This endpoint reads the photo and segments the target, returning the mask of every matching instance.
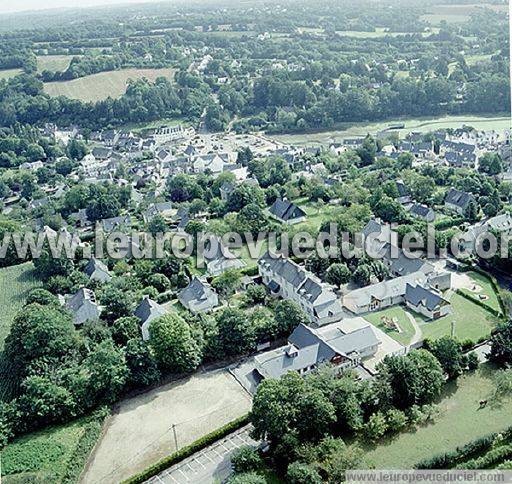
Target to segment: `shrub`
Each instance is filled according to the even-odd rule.
[[[322,484],[322,480],[316,469],[315,469],[309,465],[297,462],[294,462],[288,466],[286,477],[286,482],[290,484]]]
[[[404,412],[397,409],[390,409],[386,414],[386,421],[390,432],[396,433],[401,431],[407,424],[407,417]]]
[[[231,460],[235,472],[239,473],[243,473],[255,471],[261,468],[263,464],[263,462],[257,450],[249,446],[245,446],[237,450],[232,457]]]
[[[363,430],[364,437],[370,442],[375,441],[382,437],[388,429],[387,421],[383,414],[378,412],[370,416],[367,423],[364,425]]]
[[[262,476],[255,473],[244,473],[246,474],[241,474],[233,476],[228,482],[230,484],[267,484],[267,480]]]

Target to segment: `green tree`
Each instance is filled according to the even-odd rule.
[[[461,364],[463,359],[462,347],[460,343],[452,337],[445,336],[437,340],[430,342],[427,349],[435,356],[450,379],[458,377],[462,372],[463,369]]]
[[[217,313],[216,318],[219,336],[219,342],[224,354],[229,355],[236,355],[245,353],[254,349],[256,343],[254,327],[250,323],[249,319],[244,311],[234,308],[227,308]]]
[[[335,263],[330,266],[327,271],[326,276],[326,281],[335,286],[340,286],[349,282],[352,274],[348,266],[344,263]]]
[[[292,301],[288,300],[279,300],[275,306],[274,311],[275,319],[277,326],[277,331],[281,334],[289,335],[295,328],[301,324],[308,324],[309,320],[306,314],[299,305]]]
[[[286,475],[286,481],[290,484],[322,484],[322,480],[317,470],[310,465],[298,462],[292,462],[288,467]]]
[[[512,321],[499,324],[497,328],[492,332],[491,341],[491,349],[489,355],[489,360],[501,367],[504,368],[508,366],[512,366]]]
[[[194,338],[190,327],[186,321],[176,314],[168,314],[152,322],[149,328],[150,338],[150,345],[154,352],[156,360],[161,368],[166,371],[177,373],[192,372],[199,366],[202,357],[200,347]]]

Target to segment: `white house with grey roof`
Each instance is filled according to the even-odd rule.
[[[451,304],[439,293],[429,288],[425,288],[420,285],[415,286],[408,283],[406,284],[405,301],[406,306],[418,313],[421,314],[430,319],[437,319],[447,315],[451,312]]]
[[[91,258],[87,264],[84,269],[84,273],[88,276],[89,280],[101,283],[105,283],[111,281],[112,277],[106,265],[102,261],[95,258]]]
[[[149,340],[150,336],[149,332],[149,328],[152,322],[153,321],[163,316],[167,313],[166,309],[151,299],[146,295],[139,304],[134,312],[134,316],[138,318],[140,322],[142,335],[144,341]]]
[[[207,282],[196,277],[193,278],[189,285],[181,291],[178,297],[179,300],[182,305],[193,313],[198,313],[209,312],[219,305],[219,301],[217,293],[213,289]]]
[[[429,223],[435,221],[435,212],[429,207],[425,205],[417,203],[414,203],[409,209],[409,213],[415,218],[420,219]]]
[[[162,202],[160,203],[154,203],[150,204],[148,208],[143,213],[143,218],[146,223],[150,222],[155,216],[159,215],[165,218],[169,218],[174,214],[173,206],[172,202]]]
[[[479,244],[485,237],[489,233],[493,233],[496,235],[500,235],[507,236],[512,234],[512,216],[508,213],[504,213],[477,223],[469,227],[463,236],[460,242],[460,247],[467,252],[474,252]]]
[[[299,223],[305,221],[306,217],[306,213],[299,207],[293,203],[285,199],[277,198],[269,209],[270,216],[277,220],[281,222],[289,225]]]
[[[203,253],[203,257],[209,274],[213,276],[217,276],[229,270],[238,270],[243,268],[246,264],[232,253],[222,241],[220,237],[210,236],[205,245],[205,249]]]
[[[96,301],[95,295],[92,290],[85,288],[80,288],[76,294],[72,296],[66,301],[65,306],[68,311],[70,311],[73,317],[73,321],[75,325],[81,325],[87,322],[97,321],[100,316],[101,310]]]
[[[371,325],[366,326],[350,333],[344,333],[338,323],[315,329],[302,324],[295,329],[288,339],[288,345],[262,354],[255,357],[255,367],[254,371],[257,382],[267,378],[279,378],[292,370],[302,375],[307,374],[315,370],[322,364],[331,364],[340,371],[347,368],[352,368],[360,364],[361,360],[373,356],[378,350],[380,342]]]
[[[280,255],[267,252],[258,262],[259,273],[264,283],[274,295],[296,302],[304,311],[312,322],[320,326],[338,321],[343,318],[343,311],[340,299],[331,285],[324,283],[316,276],[294,262]]]
[[[446,195],[444,203],[446,208],[450,210],[454,211],[461,215],[464,215],[468,207],[471,202],[476,203],[476,200],[472,194],[467,192],[461,191],[454,188],[451,188]]]

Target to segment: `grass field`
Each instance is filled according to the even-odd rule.
[[[71,60],[74,57],[70,55],[50,55],[46,56],[37,56],[37,71],[41,72],[45,70],[56,72],[60,72],[64,71],[69,67]]]
[[[479,295],[483,295],[487,296],[488,300],[482,300],[482,302],[491,308],[501,312],[501,308],[498,301],[498,298],[489,279],[481,274],[473,271],[465,273],[475,282],[476,287],[477,286],[475,291],[470,290],[466,288],[459,289],[466,294],[470,295],[474,297],[478,298]]]
[[[5,79],[9,79],[18,75],[22,73],[22,69],[6,69],[4,70],[0,70],[0,80]]]
[[[462,341],[469,339],[475,342],[481,338],[485,338],[489,336],[491,331],[495,326],[498,320],[487,311],[474,303],[457,294],[453,294],[450,299],[452,309],[452,313],[435,321],[427,320],[420,315],[414,314],[417,321],[423,333],[423,338],[433,339],[437,339],[443,336],[451,334],[451,330],[452,322],[455,322],[455,336]]]
[[[0,317],[0,350],[2,349],[5,338],[8,335],[13,318],[23,305],[29,292],[34,288],[38,286],[38,282],[35,276],[33,266],[31,263],[0,269],[0,306],[1,310]]]
[[[2,482],[6,484],[20,484],[28,482],[50,482],[54,483],[67,482],[77,482],[89,453],[100,435],[103,418],[97,415],[91,417],[83,418],[67,424],[59,426],[50,427],[41,431],[25,435],[13,441],[2,452]]]
[[[388,36],[394,37],[398,37],[403,36],[410,34],[410,35],[417,34],[417,32],[390,32],[383,28],[377,28],[373,31],[335,31],[338,35],[356,38],[365,39],[380,38]],[[422,35],[424,38],[432,34],[430,33],[438,33],[440,29],[436,28],[432,28],[430,32],[423,32]]]
[[[458,446],[465,444],[482,436],[499,431],[509,426],[512,413],[512,400],[506,401],[499,407],[489,405],[485,408],[479,409],[479,401],[488,398],[494,389],[494,384],[492,380],[493,370],[487,365],[483,365],[476,373],[464,375],[455,382],[448,383],[445,389],[443,398],[439,404],[440,412],[434,423],[421,427],[415,431],[403,433],[395,437],[385,440],[375,448],[369,449],[366,459],[378,469],[410,469],[420,461],[441,453],[453,450]]]
[[[472,126],[477,129],[489,129],[502,130],[509,129],[512,124],[510,116],[504,113],[500,116],[493,115],[485,116],[462,115],[460,116],[448,116],[437,118],[408,118],[391,120],[375,123],[345,123],[340,125],[338,129],[334,130],[310,133],[274,135],[268,135],[272,138],[284,143],[299,145],[324,145],[333,142],[338,142],[344,139],[354,137],[362,137],[369,133],[376,133],[385,130],[392,124],[399,122],[405,123],[405,129],[392,131],[392,133],[398,133],[402,136],[411,131],[427,132],[439,129],[458,128],[464,124]]]
[[[383,331],[395,340],[404,345],[408,345],[411,341],[412,338],[415,333],[415,330],[407,315],[402,307],[398,306],[365,315],[364,318],[369,322]],[[390,329],[383,323],[382,318],[385,317],[391,319],[396,318],[398,324],[402,331],[401,333]]]
[[[158,77],[164,77],[171,78],[174,74],[174,70],[170,68],[163,69],[125,69],[117,71],[112,71],[104,72],[68,81],[45,83],[44,88],[45,92],[52,96],[65,96],[69,98],[85,101],[96,101],[104,99],[108,97],[116,98],[125,93],[128,80],[135,79],[146,78],[153,81]]]

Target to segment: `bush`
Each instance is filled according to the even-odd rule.
[[[368,441],[373,442],[381,438],[386,433],[388,429],[388,425],[385,417],[382,413],[378,412],[370,416],[367,423],[363,426],[363,432],[364,436]]]
[[[235,452],[231,459],[234,471],[238,473],[243,473],[255,471],[261,468],[263,464],[263,462],[257,450],[250,446],[242,447]]]
[[[467,356],[467,362],[468,370],[471,371],[475,371],[479,366],[479,362],[478,355],[475,353],[469,353]]]
[[[286,477],[286,482],[290,484],[322,484],[322,480],[320,476],[316,470],[312,467],[306,464],[295,462],[288,466]]]
[[[390,409],[386,414],[386,419],[388,427],[390,432],[397,433],[401,431],[407,424],[407,417],[404,412],[397,409]]]
[[[230,484],[267,484],[267,480],[262,476],[255,473],[244,473],[246,474],[241,474],[233,476],[228,482]]]

